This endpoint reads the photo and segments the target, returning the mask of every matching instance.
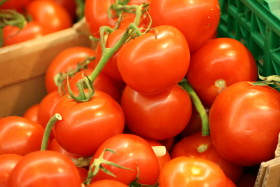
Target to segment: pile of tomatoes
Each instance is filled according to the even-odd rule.
[[[249,50],[239,41],[229,38],[217,38],[216,33],[220,17],[219,0],[180,1],[168,0],[85,0],[85,18],[93,38],[98,42],[95,48],[78,46],[70,47],[60,52],[53,60],[46,71],[45,82],[47,94],[39,103],[31,107],[21,116],[8,116],[0,119],[0,186],[16,187],[47,186],[86,186],[90,187],[107,186],[123,187],[128,186],[192,187],[207,186],[227,187],[234,186],[253,186],[256,177],[246,173],[247,169],[257,167],[261,162],[273,159],[280,129],[280,92],[258,80],[257,63]]]
[[[3,0],[0,5],[0,17],[1,23],[0,27],[1,33],[1,41],[3,42],[2,47],[13,45],[19,43],[44,36],[45,35],[69,28],[78,20],[76,11],[77,7],[75,0],[12,0]]]

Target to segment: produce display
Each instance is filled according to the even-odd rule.
[[[59,187],[97,187],[101,186],[130,187],[201,187],[206,186],[215,187],[254,186],[260,164],[274,158],[280,131],[280,75],[262,76],[259,70],[258,60],[243,42],[229,37],[220,37],[217,32],[222,12],[219,0],[179,0],[87,0],[83,1],[67,0],[27,0],[23,1],[5,0],[0,3],[0,29],[2,50],[26,42],[71,28],[75,22],[84,19],[89,34],[87,38],[92,45],[84,46],[70,46],[60,51],[48,64],[43,79],[46,92],[40,101],[26,109],[21,116],[0,116],[0,187],[31,187],[36,186]]]

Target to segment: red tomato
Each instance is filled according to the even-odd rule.
[[[97,77],[93,83],[94,88],[102,91],[108,94],[113,97],[116,101],[120,102],[121,95],[121,91],[119,89],[115,84],[107,75],[102,72],[97,76]],[[89,69],[84,69],[77,73],[70,79],[69,84],[72,91],[78,90],[78,88],[76,85],[79,80],[85,78],[85,77],[90,75],[93,71],[93,69]],[[65,90],[67,94],[68,90],[67,86],[66,85]]]
[[[227,187],[236,187],[236,185],[233,181],[228,178],[227,179],[227,184],[228,182]]]
[[[212,38],[216,30],[219,23],[220,17],[220,9],[218,0],[195,0],[197,1],[189,0],[182,0],[178,1],[170,0],[151,0],[149,11],[153,21],[153,26],[164,25],[170,25],[175,27],[179,29],[184,35],[188,42],[191,52],[195,51],[200,47],[208,40]]]
[[[42,125],[45,128],[48,122],[52,116],[53,115],[53,111],[57,103],[58,103],[62,96],[60,95],[58,91],[53,91],[44,96],[42,100],[40,101],[38,109],[38,123]]]
[[[153,30],[134,39],[122,46],[118,56],[118,67],[121,75],[125,83],[130,87],[144,94],[155,94],[168,89],[183,79],[188,70],[190,55],[188,45],[184,37],[180,31],[174,27],[170,26],[159,26]]]
[[[22,157],[22,156],[15,154],[1,154],[0,157],[0,187],[7,187],[8,185],[8,180],[11,173],[14,168],[18,162]]]
[[[29,154],[23,157],[18,163],[14,169],[11,173],[9,180],[8,187],[17,187],[21,186],[22,187],[42,186],[73,187],[81,187],[81,180],[78,172],[75,166],[71,160],[65,156],[57,152],[51,151],[37,151]]]
[[[63,96],[54,109],[53,114],[57,113],[62,116],[62,120],[58,121],[55,125],[53,130],[54,136],[60,145],[66,150],[72,153],[78,154],[82,156],[89,156],[93,154],[100,145],[106,140],[114,135],[122,133],[124,126],[124,116],[123,111],[119,104],[112,97],[105,93],[99,90],[95,90],[93,97],[87,102],[76,102],[67,95]]]
[[[27,13],[31,16],[33,20],[39,23],[44,29],[46,34],[52,33],[58,31],[68,28],[72,26],[72,20],[70,15],[66,10],[65,8],[53,1],[45,0],[37,0],[29,3],[26,8],[27,9]]]
[[[190,65],[187,75],[187,78],[189,82],[195,90],[198,95],[203,103],[210,107],[216,97],[223,89],[232,84],[237,82],[244,81],[257,81],[257,66],[253,56],[250,52],[242,43],[237,40],[229,38],[218,38],[216,39],[210,40],[207,42],[191,56]]]
[[[20,12],[24,12],[24,9],[29,2],[33,0],[30,0],[7,0],[4,4],[0,6],[0,9],[12,9],[16,10]]]
[[[280,129],[280,94],[277,90],[267,86],[255,86],[245,81],[243,81],[232,85],[223,90],[216,98],[210,109],[209,118],[211,137],[214,145],[219,154],[230,162],[240,165],[247,166],[255,165],[274,157],[274,152],[277,144],[278,136]]]
[[[220,167],[214,163],[210,161],[205,159],[199,158],[186,157],[182,156],[183,157],[178,157],[173,159],[166,163],[160,174],[159,179],[159,186],[162,187],[187,187],[185,186],[192,187],[204,186],[219,187],[227,187],[227,179]]]
[[[44,131],[43,127],[37,123],[22,117],[16,116],[9,116],[0,119],[0,154],[12,154],[25,155],[31,152],[35,151],[40,150],[42,140]]]
[[[42,26],[38,23],[33,21],[32,22],[28,22],[24,27],[23,29],[18,28],[20,27],[12,26],[8,25],[3,28],[3,33],[4,45],[2,46],[8,46],[16,44],[33,39],[39,38],[43,36],[45,31],[44,30]]]
[[[167,91],[154,95],[144,95],[128,87],[128,86],[124,89],[122,97],[121,104],[125,114],[126,124],[129,129],[134,133],[149,139],[162,140],[170,138],[175,136],[179,134],[186,126],[190,118],[192,111],[191,101],[189,96],[179,85],[175,85]]]
[[[129,134],[120,134],[112,137],[106,141],[101,145],[93,156],[93,160],[99,157],[102,152],[106,149],[111,149],[116,153],[109,152],[105,152],[104,159],[118,164],[122,166],[131,169],[124,169],[104,164],[103,166],[114,174],[117,176],[115,177],[111,176],[101,171],[94,177],[93,176],[92,182],[104,179],[110,179],[117,180],[126,184],[128,184],[137,179],[137,183],[143,184],[152,185],[156,183],[158,178],[159,172],[159,164],[156,156],[151,147],[146,140],[137,135]]]
[[[166,163],[171,159],[169,152],[166,150],[166,153],[162,156],[157,156],[157,158],[159,163],[160,171]],[[152,147],[155,146],[164,146],[163,144],[159,142],[154,140],[146,139],[146,140]]]
[[[210,136],[203,136],[202,137],[201,132],[199,132],[192,135],[186,137],[178,141],[173,148],[171,152],[172,159],[173,158],[181,156],[196,157],[207,159],[219,165],[224,172],[227,177],[236,182],[238,181],[242,173],[243,169],[242,167],[235,164],[233,164],[222,158],[218,153],[212,143],[211,138]]]
[[[23,117],[35,122],[38,122],[38,114],[39,104],[35,104],[31,106],[24,112]]]
[[[73,46],[75,47],[70,47],[63,50],[59,52],[56,56],[50,63],[46,71],[45,83],[47,91],[50,92],[56,90],[57,90],[57,86],[55,85],[54,78],[58,73],[64,73],[68,71],[69,69],[73,69],[76,68],[77,64],[83,61],[88,57],[92,57],[95,56],[95,51],[88,47],[78,46]],[[91,62],[92,63],[95,61]]]
[[[116,180],[103,179],[105,180],[101,180],[94,182],[87,186],[88,187],[110,187],[108,186],[115,187],[126,187],[129,185],[120,182]]]

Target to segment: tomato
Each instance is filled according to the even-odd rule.
[[[256,86],[243,80],[242,82],[236,83],[223,90],[216,98],[210,109],[209,115],[210,131],[213,144],[220,155],[230,162],[244,166],[249,166],[258,164],[262,162],[273,158],[280,130],[280,94],[277,90],[267,86]]]
[[[27,9],[27,13],[31,16],[33,20],[39,23],[44,29],[46,34],[52,33],[58,31],[68,28],[72,26],[72,22],[71,17],[65,8],[53,1],[45,0],[37,0],[29,3],[26,8]]]
[[[233,181],[228,178],[227,179],[227,187],[236,187],[236,185]]]
[[[0,9],[12,9],[16,10],[20,12],[24,12],[24,9],[26,6],[31,0],[7,0],[4,4],[0,6]]]
[[[77,64],[87,59],[87,57],[91,57],[95,56],[95,51],[92,49],[88,47],[78,46],[73,46],[60,51],[50,63],[46,71],[45,82],[46,88],[48,92],[50,92],[58,89],[54,81],[54,77],[59,73],[64,73],[68,71],[69,69],[73,69],[76,68]],[[93,63],[94,61],[90,62]]]
[[[20,186],[23,187],[40,186],[45,185],[43,186],[72,187],[81,187],[81,182],[79,174],[75,166],[71,160],[65,156],[57,152],[51,151],[35,151],[23,157],[17,164],[14,169],[11,173],[8,184],[9,187],[16,187]]]
[[[167,26],[157,26],[154,30],[140,36],[126,43],[119,52],[117,64],[121,75],[124,81],[127,85],[135,90],[144,94],[155,94],[168,89],[183,79],[188,70],[190,55],[188,45],[184,37],[180,31],[174,27],[165,25]]]
[[[31,106],[24,112],[23,117],[35,122],[38,122],[38,114],[39,104],[35,104]]]
[[[190,118],[192,111],[191,101],[189,96],[179,85],[174,85],[172,88],[164,92],[154,95],[144,95],[134,90],[127,86],[124,90],[121,101],[121,105],[123,109],[125,114],[126,124],[129,129],[134,133],[149,139],[160,140],[164,140],[175,136],[179,134],[186,126]]]
[[[8,46],[20,43],[25,41],[29,41],[29,40],[38,38],[42,37],[45,33],[44,29],[43,28],[39,23],[32,21],[30,22],[28,22],[21,30],[19,27],[13,26],[8,25],[3,28],[3,33],[4,45],[2,46]]]
[[[202,137],[201,132],[199,132],[192,135],[186,137],[178,141],[174,146],[171,152],[172,159],[173,158],[181,156],[196,157],[207,159],[219,165],[224,172],[227,177],[228,177],[235,182],[237,182],[241,176],[243,169],[243,167],[231,163],[221,157],[216,150],[212,143],[211,138],[210,136],[203,136]]]
[[[187,78],[189,82],[195,90],[201,100],[205,105],[209,107],[213,102],[215,98],[223,89],[232,84],[237,82],[244,81],[256,81],[258,73],[257,72],[257,66],[253,56],[249,50],[240,42],[237,40],[229,38],[219,38],[211,40],[207,42],[199,49],[191,55],[190,66],[187,74]]]
[[[164,25],[170,25],[175,27],[179,29],[184,35],[189,45],[191,53],[196,50],[200,47],[208,40],[212,38],[218,26],[220,18],[220,8],[218,0],[195,0],[197,1],[189,0],[176,0],[178,1],[170,0],[151,0],[149,11],[153,21],[153,26]]]
[[[119,102],[121,97],[121,92],[120,90],[115,84],[107,75],[102,72],[97,76],[97,77],[93,83],[94,88],[99,90],[103,91],[111,96],[117,101]],[[69,84],[72,91],[78,90],[78,88],[76,85],[79,80],[85,78],[85,77],[90,75],[93,71],[94,70],[90,68],[88,69],[84,69],[77,73],[70,79]],[[68,91],[68,89],[66,85],[65,90],[67,93]]]
[[[169,153],[166,149],[166,153],[162,156],[157,156],[157,158],[159,163],[160,171],[166,163],[170,160],[171,160],[171,158]],[[146,139],[146,140],[152,147],[155,146],[162,146],[166,147],[163,144],[158,141],[153,140],[149,139]]]
[[[227,187],[227,179],[220,167],[214,163],[208,160],[200,158],[195,158],[182,156],[173,159],[166,163],[160,174],[159,179],[159,186],[162,187],[186,187],[184,186],[193,187],[203,186],[220,187]]]
[[[124,125],[124,116],[123,111],[120,105],[112,97],[105,93],[101,91],[96,89],[94,95],[89,101],[85,102],[77,102],[73,100],[67,95],[63,96],[61,100],[57,104],[52,114],[58,113],[62,116],[62,120],[58,121],[55,125],[53,129],[54,136],[59,144],[66,150],[69,152],[83,156],[91,156],[102,143],[109,138],[117,134],[123,133]]]
[[[96,152],[93,157],[92,164],[94,160],[99,157],[102,152],[106,149],[112,149],[115,153],[107,151],[104,155],[104,159],[118,164],[122,166],[131,169],[124,169],[104,164],[103,166],[117,176],[115,177],[111,176],[101,171],[94,177],[93,176],[92,182],[104,179],[113,179],[128,184],[137,179],[137,182],[141,184],[152,185],[156,183],[158,178],[159,172],[159,164],[156,156],[151,147],[146,140],[137,135],[129,134],[120,134],[114,136],[110,138],[101,145]]]
[[[0,157],[0,187],[4,187],[8,186],[8,180],[11,173],[14,168],[18,162],[22,157],[22,156],[15,154],[1,154]]]
[[[17,116],[9,116],[0,119],[0,154],[13,154],[24,155],[34,151],[40,150],[41,143],[43,136],[44,131],[43,127],[39,124],[30,120]]]
[[[40,101],[38,109],[38,123],[42,125],[45,128],[48,122],[52,116],[53,115],[53,111],[56,105],[62,97],[58,91],[53,91],[44,96],[42,100]]]
[[[87,186],[88,187],[103,187],[107,186],[110,187],[108,186],[121,187],[127,187],[127,184],[122,183],[116,180],[103,179],[105,180],[101,180],[94,182]]]

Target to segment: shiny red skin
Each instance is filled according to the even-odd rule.
[[[132,134],[120,134],[110,138],[101,145],[96,152],[93,157],[93,159],[98,158],[102,152],[106,149],[111,149],[116,153],[109,152],[107,151],[104,155],[103,159],[113,162],[130,169],[125,169],[114,167],[115,166],[104,165],[104,167],[116,175],[116,177],[111,176],[101,171],[92,179],[92,182],[104,179],[111,179],[119,181],[129,185],[133,181],[138,178],[137,182],[141,184],[154,185],[157,181],[160,172],[158,160],[154,152],[151,147],[146,140],[139,136]]]
[[[191,100],[187,92],[177,85],[175,85],[167,91],[154,95],[144,95],[128,87],[128,86],[124,89],[122,97],[121,104],[125,114],[126,122],[127,127],[134,133],[146,138],[150,139],[159,140],[163,140],[174,137],[180,133],[186,126],[190,118],[192,111]]]
[[[15,154],[1,154],[0,157],[0,187],[7,187],[8,185],[8,180],[11,173],[14,168],[18,162],[23,156]]]
[[[57,152],[51,151],[35,151],[23,157],[18,163],[14,169],[11,173],[9,180],[8,187],[16,187],[20,186],[25,187],[29,187],[42,186],[44,183],[44,186],[54,186],[61,187],[65,186],[70,187],[81,187],[81,180],[78,172],[75,165],[70,159],[63,155]]]
[[[7,116],[9,117],[4,117],[0,119],[0,154],[12,154],[25,155],[31,152],[35,151],[40,150],[42,140],[44,131],[43,127],[39,124],[28,119],[22,117],[16,116]]]
[[[186,77],[197,93],[201,100],[206,106],[210,107],[217,95],[225,88],[237,82],[244,81],[256,81],[258,76],[257,69],[257,65],[251,52],[239,41],[234,39],[228,38],[216,38],[207,42],[199,49],[191,55],[190,66]],[[215,82],[221,80],[225,81],[225,86],[218,86]]]
[[[88,187],[104,187],[108,186],[109,187],[109,186],[120,187],[127,187],[128,185],[115,180],[103,179],[105,180],[99,180],[95,182],[94,182],[87,186]]]
[[[24,112],[23,117],[32,120],[30,121],[38,122],[38,114],[39,104],[35,104],[31,106]]]
[[[162,92],[168,89],[182,80],[187,72],[188,71],[190,56],[188,45],[182,33],[174,27],[166,25],[156,27],[149,32],[129,41],[123,46],[119,52],[117,64],[121,75],[124,81],[128,86],[141,93],[150,95]]]
[[[89,156],[93,155],[99,146],[106,140],[114,135],[122,133],[124,128],[124,114],[122,109],[118,102],[114,100],[111,96],[99,90],[95,90],[93,97],[89,101],[85,102],[77,102],[68,97],[70,95],[65,95],[58,103],[54,109],[53,114],[57,113],[62,116],[62,120],[58,121],[57,122],[53,129],[53,134],[57,141],[63,148],[69,152],[83,156]],[[74,94],[78,94],[75,91]]]
[[[249,83],[249,82],[244,81],[242,82],[236,83],[228,87],[218,95],[210,109],[209,118],[211,136],[213,144],[220,155],[230,162],[244,166],[252,166],[273,158],[278,139],[278,135],[280,131],[280,94],[277,90],[267,86],[256,86]]]
[[[197,1],[189,0],[176,0],[178,1],[170,0],[152,0],[150,4],[149,11],[151,15],[153,22],[153,27],[160,25],[170,25],[175,27],[179,29],[183,33],[185,37],[188,42],[191,52],[193,52],[199,48],[208,40],[212,38],[218,26],[220,18],[220,9],[218,0],[195,0]]]

